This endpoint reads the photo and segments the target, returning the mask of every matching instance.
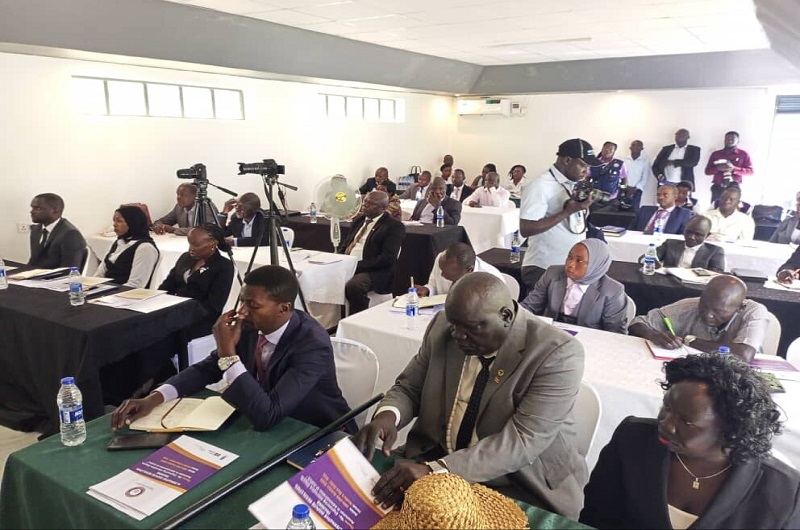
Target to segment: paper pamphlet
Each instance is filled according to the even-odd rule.
[[[444,304],[448,295],[446,293],[437,295],[425,297],[419,297],[419,308],[424,308],[433,307]],[[404,296],[395,297],[392,307],[401,309],[405,309],[406,303],[406,299]]]
[[[120,298],[135,300],[145,300],[165,293],[165,291],[154,290],[138,288],[123,292],[117,294],[116,296]]]
[[[127,309],[143,313],[149,313],[184,302],[190,298],[166,294],[164,291],[152,291],[158,294],[143,299],[133,298],[123,296],[129,291],[101,297],[90,301],[90,303],[111,307],[123,309]]]
[[[766,288],[784,290],[796,291],[800,292],[800,280],[795,279],[789,284],[784,284],[779,282],[773,277],[772,277],[766,281],[763,286]]]
[[[102,482],[89,487],[87,494],[123,512],[137,520],[141,520],[157,511],[186,491],[194,487],[236,459],[238,455],[209,444],[184,435],[139,461],[120,473]]]
[[[371,490],[379,479],[379,474],[358,450],[349,438],[345,438],[294,476],[248,507],[250,511],[264,527],[274,529],[285,528],[291,517],[292,506],[303,503],[309,506],[312,519],[317,529],[346,528],[370,528],[390,511],[374,504]]]
[[[8,277],[9,280],[24,280],[46,275],[60,273],[68,270],[67,268],[53,269],[37,269],[39,268],[21,272],[16,273]]]
[[[181,398],[162,403],[156,407],[146,416],[138,419],[129,425],[129,429],[153,432],[213,431],[218,429],[236,409],[219,396],[213,396],[205,399],[195,398]]]

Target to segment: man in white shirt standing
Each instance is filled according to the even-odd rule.
[[[739,205],[742,191],[737,187],[731,186],[723,192],[717,209],[710,210],[704,214],[711,222],[711,232],[708,239],[719,241],[737,241],[741,240],[748,241],[752,240],[754,236],[755,224],[750,216],[739,211]]]
[[[573,245],[586,238],[586,214],[592,202],[589,198],[579,202],[573,199],[573,189],[576,182],[586,179],[589,174],[589,166],[601,164],[590,143],[577,138],[564,141],[558,149],[556,162],[547,171],[532,179],[524,189],[520,209],[520,234],[528,239],[529,250],[525,253],[522,265],[522,280],[531,290],[549,266],[561,264]]]
[[[506,282],[498,269],[477,257],[472,247],[468,244],[459,242],[449,246],[437,256],[428,281],[426,285],[416,285],[419,297],[433,296],[448,293],[452,285],[462,277],[471,272],[486,272]]]
[[[645,194],[646,190],[651,190],[646,196],[647,204],[652,204],[652,191],[653,185],[656,181],[653,177],[650,160],[643,153],[644,146],[642,140],[634,140],[629,147],[631,156],[625,159],[624,163],[627,170],[626,189],[623,201],[635,210],[639,209],[643,195]]]
[[[659,182],[664,181],[675,183],[686,180],[695,184],[694,173],[694,168],[700,161],[700,147],[687,144],[690,137],[688,129],[679,129],[675,134],[675,143],[663,147],[654,161],[652,168]]]
[[[498,207],[505,207],[510,199],[510,192],[506,189],[499,186],[500,178],[496,172],[489,172],[484,179],[485,183],[483,187],[476,189],[470,198],[468,205],[472,207],[481,207],[485,206]]]

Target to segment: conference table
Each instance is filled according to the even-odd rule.
[[[83,396],[84,415],[88,419],[99,417],[105,411],[99,373],[100,368],[159,341],[201,319],[200,306],[192,299],[149,313],[144,313],[87,303],[83,306],[71,307],[67,293],[13,285],[0,292],[0,414],[0,423],[17,430],[42,430],[45,435],[58,432],[59,424],[56,399],[61,377],[74,376]]]
[[[393,293],[399,295],[407,292],[412,275],[416,284],[423,284],[427,281],[436,256],[450,245],[458,242],[471,243],[463,226],[447,226],[439,228],[433,225],[406,225],[406,234],[396,266]],[[316,223],[311,223],[308,215],[288,217],[282,224],[294,231],[294,246],[317,251],[331,252],[333,248],[330,238],[330,220],[319,216]],[[352,222],[340,222],[342,240],[348,236]],[[339,289],[344,297],[344,285],[349,276],[340,283],[330,282],[330,287]]]
[[[657,381],[664,378],[661,369],[664,362],[653,357],[644,339],[636,337],[557,323],[556,327],[573,331],[585,349],[585,363],[583,379],[594,386],[601,398],[601,417],[596,438],[587,456],[590,471],[596,462],[599,452],[609,441],[617,425],[627,416],[656,417],[660,407],[663,394]],[[385,392],[393,385],[394,381],[421,346],[424,333],[433,314],[424,315],[414,330],[405,329],[405,313],[391,309],[390,301],[343,319],[339,324],[337,336],[361,342],[374,351],[381,365],[376,392]],[[785,414],[784,434],[775,438],[775,446],[789,458],[796,466],[800,466],[800,372],[775,372],[787,392],[772,396]]]
[[[153,451],[148,449],[112,452],[105,449],[111,438],[110,419],[108,414],[89,423],[86,443],[75,447],[64,447],[55,436],[9,455],[4,472],[0,500],[0,528],[155,528],[219,488],[272,459],[316,431],[315,427],[287,417],[268,431],[256,432],[244,417],[237,415],[218,431],[188,433],[193,437],[239,455],[235,460],[149,517],[138,521],[86,494],[89,487],[122,471]],[[180,528],[249,528],[258,523],[246,508],[295,474],[298,470],[285,463],[281,463],[183,524]],[[530,528],[575,529],[588,528],[579,523],[541,509],[518,503],[528,516]],[[373,463],[380,472],[388,469],[394,462],[377,452]],[[291,517],[291,506],[275,506],[286,513],[286,523]]]
[[[623,284],[626,292],[636,304],[637,314],[644,314],[653,309],[687,298],[701,296],[703,285],[684,283],[674,276],[659,274],[648,276],[641,273],[641,266],[636,263],[613,261],[607,275]],[[800,293],[784,289],[766,288],[762,282],[747,282],[748,298],[765,305],[769,311],[776,316],[781,325],[781,337],[777,353],[785,357],[789,344],[800,336],[800,327],[797,322],[800,311]],[[521,262],[513,264],[509,262],[509,252],[499,247],[480,254],[481,259],[493,265],[501,271],[515,277],[520,284],[520,300],[524,299],[528,289],[521,281]]]

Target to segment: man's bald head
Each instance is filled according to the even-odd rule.
[[[389,203],[389,195],[385,192],[376,190],[368,193],[362,201],[362,211],[368,218],[373,219],[379,216],[385,212]]]
[[[691,217],[687,223],[684,232],[684,236],[686,245],[691,248],[703,243],[710,233],[712,225],[710,219],[701,215]]]
[[[699,302],[698,310],[701,318],[706,325],[714,327],[721,327],[728,323],[742,306],[747,294],[747,288],[743,281],[731,275],[720,275],[711,279],[704,289]]]
[[[501,280],[490,274],[481,272],[473,272],[464,276],[454,284],[449,293],[445,305],[445,314],[451,325],[451,335],[461,350],[468,355],[489,355],[498,350],[506,340],[515,317],[514,303],[506,286]]]

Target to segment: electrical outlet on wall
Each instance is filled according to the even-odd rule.
[[[17,225],[18,233],[25,234],[29,233],[30,229],[30,223],[26,222],[19,222]]]

